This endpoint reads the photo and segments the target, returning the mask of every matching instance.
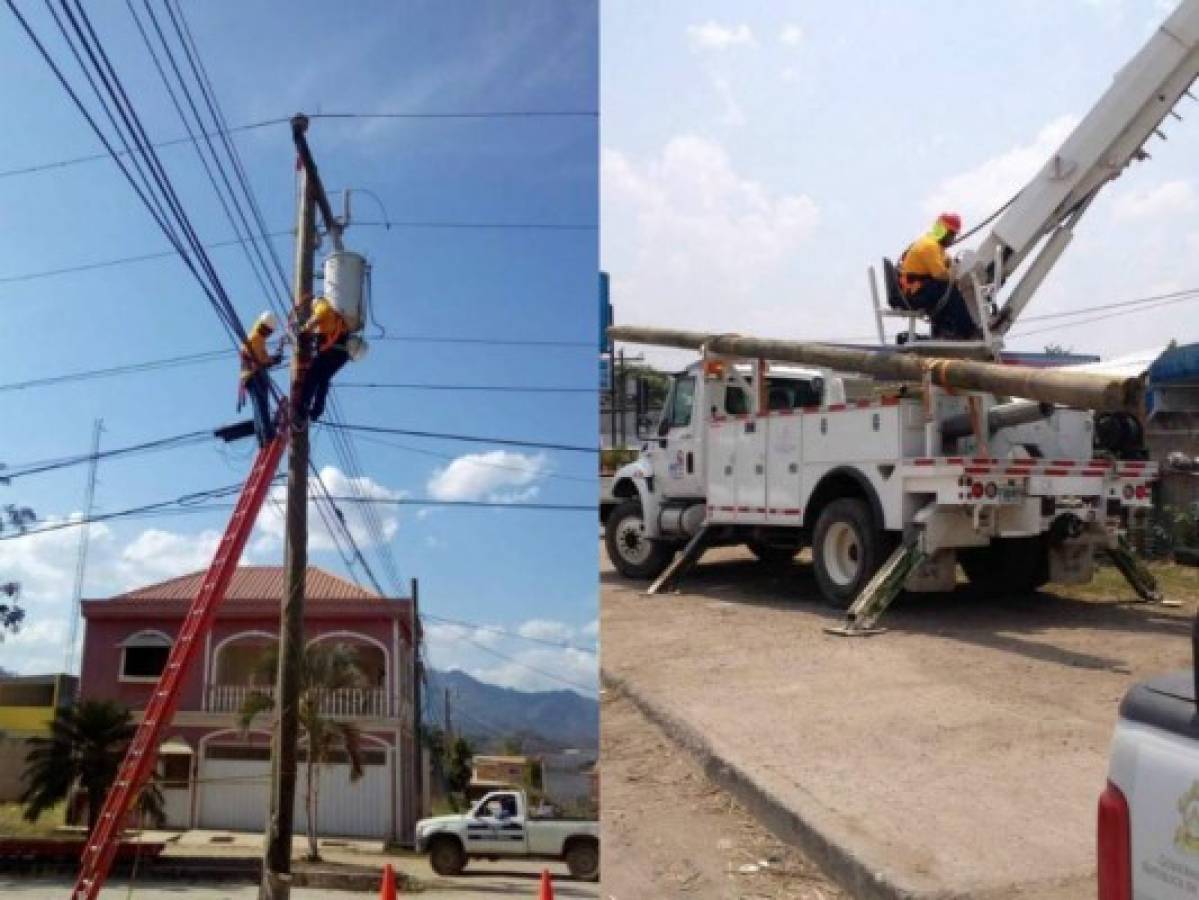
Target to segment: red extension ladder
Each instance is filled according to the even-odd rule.
[[[281,416],[275,440],[259,450],[217,551],[179,632],[113,785],[105,800],[94,832],[90,835],[82,856],[80,872],[71,895],[72,900],[95,900],[108,876],[125,819],[133,802],[152,771],[157,758],[161,732],[173,719],[183,678],[210,628],[217,608],[223,599],[288,442],[291,430],[285,417]]]

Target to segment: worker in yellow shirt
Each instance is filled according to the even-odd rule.
[[[345,320],[333,305],[325,298],[319,296],[314,303],[311,316],[301,329],[301,336],[317,336],[317,346],[303,385],[302,410],[313,421],[319,420],[323,413],[331,380],[350,358],[347,344],[349,333]]]
[[[946,249],[953,244],[961,230],[961,220],[959,214],[948,212],[940,214],[930,231],[913,242],[900,257],[898,268],[900,290],[909,308],[927,312],[932,326],[932,337],[953,340],[969,340],[979,338],[980,332],[967,307],[965,300],[954,282],[951,261]]]
[[[280,354],[270,354],[267,345],[267,340],[277,327],[277,317],[270,311],[263,313],[256,319],[240,349],[240,385],[238,403],[238,411],[242,408],[248,395],[252,403],[255,432],[261,448],[274,439],[275,431],[270,406],[270,378],[268,372],[270,367],[279,363],[281,359]]]

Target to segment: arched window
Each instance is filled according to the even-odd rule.
[[[121,681],[157,681],[165,667],[170,652],[172,641],[169,636],[159,631],[146,630],[138,632],[128,637],[121,643],[122,653],[120,676]]]

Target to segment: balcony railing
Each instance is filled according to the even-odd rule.
[[[388,715],[386,690],[382,688],[343,688],[318,692],[320,712],[324,715],[338,717],[355,717],[382,718]],[[207,696],[207,710],[213,712],[239,712],[247,697],[255,692],[274,698],[274,687],[242,685],[209,685]]]

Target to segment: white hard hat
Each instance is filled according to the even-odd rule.
[[[366,357],[369,351],[369,345],[365,339],[358,335],[352,335],[347,338],[346,349],[351,360],[355,361],[359,361]]]
[[[255,326],[261,326],[273,331],[278,327],[278,320],[276,314],[271,311],[266,311],[259,316],[255,323]]]

